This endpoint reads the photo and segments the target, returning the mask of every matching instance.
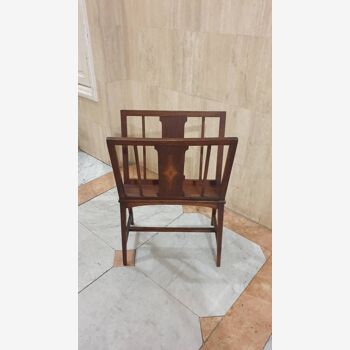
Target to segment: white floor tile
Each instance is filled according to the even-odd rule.
[[[116,250],[118,246],[118,241],[120,234],[120,218],[118,198],[118,193],[116,187],[106,192],[79,206],[78,212],[79,218],[79,222],[83,224],[87,228],[98,236],[110,246]]]
[[[215,235],[210,233],[160,233],[147,242],[138,249],[136,255],[136,267],[150,277],[198,315],[202,317],[224,315],[266,260],[260,246],[227,229],[224,229],[221,267],[217,268],[215,263],[216,251],[216,244]],[[202,214],[192,213],[194,214],[183,214],[170,225],[177,226],[198,225],[205,226],[210,225],[210,220]]]
[[[156,350],[160,349],[173,350],[183,349],[190,350],[196,350],[200,348],[202,341],[198,317],[164,291],[137,269],[128,267],[129,268],[113,268],[79,294],[79,350],[105,350],[109,349],[128,350]]]
[[[78,166],[79,172],[78,181],[79,185],[83,184],[101,176],[107,173],[112,171],[112,167],[108,165],[82,151],[78,151]]]
[[[78,285],[79,291],[92,282],[106,271],[113,266],[114,250],[88,230],[81,224],[79,224],[78,232],[79,238],[78,245],[79,243],[79,262],[78,266],[79,270]]]
[[[120,218],[120,212],[118,200],[118,193],[116,188],[114,188],[79,206],[79,221],[92,232],[98,236],[111,247],[121,251]],[[182,212],[182,206],[142,206],[133,208],[134,214],[135,224],[141,226],[150,226],[154,225],[161,226],[166,226],[179,216]],[[128,242],[128,249],[135,249],[156,234],[156,232],[149,232],[145,233],[135,232],[130,232]]]

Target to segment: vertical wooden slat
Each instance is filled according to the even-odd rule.
[[[120,174],[119,162],[115,147],[115,145],[111,142],[107,141],[107,145],[111,161],[113,171],[119,195],[122,199],[126,197],[124,186],[122,179],[121,172]]]
[[[124,179],[124,183],[128,183],[129,181],[129,168],[128,151],[128,147],[126,146],[122,146],[123,167]],[[122,110],[121,113],[121,133],[122,137],[127,137],[127,115],[126,111]]]
[[[222,168],[223,160],[223,146],[221,145],[219,145],[217,151],[217,159],[216,178],[216,183],[219,184],[221,183]],[[225,137],[225,126],[226,116],[226,112],[225,112],[220,116],[219,127],[219,138],[221,138]]]
[[[220,195],[223,199],[224,198],[226,193],[230,176],[234,160],[237,147],[238,140],[237,139],[234,143],[230,144],[228,150],[226,158],[225,167],[220,190]]]
[[[200,146],[200,157],[199,174],[199,180],[203,179],[202,178],[203,168],[203,146]],[[204,138],[205,130],[205,117],[202,117],[201,132],[201,138]]]
[[[205,187],[205,182],[207,179],[209,164],[210,155],[211,151],[211,145],[208,145],[207,148],[205,163],[204,174],[202,182],[202,189],[201,194],[203,197],[204,193]]]
[[[140,195],[143,196],[143,193],[141,181],[140,167],[138,154],[138,150],[136,145],[133,146],[134,150],[135,158],[136,163],[137,175],[138,184]]]
[[[144,179],[146,179],[146,146],[143,146],[143,171]],[[145,138],[145,117],[146,116],[142,115],[142,137]]]

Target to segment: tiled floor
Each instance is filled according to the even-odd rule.
[[[259,350],[263,349],[271,333],[271,308],[271,257],[269,257],[266,262],[256,275],[248,286],[228,311],[208,338],[201,350],[234,350],[253,349]]]
[[[232,336],[225,338],[228,328],[231,332],[232,315],[240,313],[231,311],[248,291],[246,298],[247,306],[253,297],[249,293],[263,284],[253,276],[258,276],[266,270],[265,263],[268,250],[264,246],[264,253],[260,246],[225,227],[223,241],[222,266],[218,269],[215,264],[215,237],[210,234],[200,233],[131,233],[128,242],[128,249],[136,249],[135,267],[113,267],[114,249],[121,250],[120,240],[118,196],[116,189],[112,188],[106,192],[98,195],[79,206],[79,345],[80,349],[205,349],[244,349],[248,347],[231,347]],[[190,224],[207,225],[209,219],[202,213],[183,212],[182,206],[153,206],[133,208],[136,224],[149,225],[186,225]],[[261,350],[268,340],[270,325],[264,325],[254,346],[248,348]],[[237,339],[247,326],[242,327],[243,331],[235,335],[234,341],[241,343]],[[249,232],[257,233],[251,226]],[[260,330],[253,329],[256,334]]]
[[[84,152],[79,150],[78,153],[78,158],[79,170],[78,181],[79,185],[84,184],[92,180],[112,171],[112,168],[108,165],[100,161],[95,158]]]
[[[79,296],[79,348],[86,350],[105,350],[109,349],[128,350],[147,349],[151,350],[160,349],[199,349],[202,343],[200,327],[198,319],[194,314],[141,272],[134,268],[113,268],[92,284],[81,292]]]
[[[121,240],[119,227],[120,223],[118,196],[117,188],[114,188],[98,196],[79,206],[79,222],[112,248],[114,249],[121,250]],[[183,213],[181,206],[147,206],[145,207],[137,207],[133,209],[135,218],[135,224],[150,225],[154,224],[166,226]],[[140,233],[138,232],[130,232],[128,243],[128,249],[135,249],[155,235],[155,232]]]
[[[264,348],[264,350],[272,350],[272,336],[270,336],[270,337]]]
[[[79,291],[81,290],[96,279],[113,266],[113,256],[114,250],[85,227],[79,223],[78,233],[79,237],[78,239],[79,245],[79,276],[78,285]]]
[[[158,234],[137,249],[136,256],[136,268],[144,273],[200,317],[217,316],[224,315],[260,268],[265,261],[264,254],[259,246],[237,234],[225,228],[223,235],[223,247],[221,268],[216,267],[215,261],[216,251],[216,242],[214,234],[206,233],[182,233]],[[210,226],[210,220],[200,213],[184,213],[172,222],[171,226]]]

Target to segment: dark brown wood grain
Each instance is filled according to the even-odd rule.
[[[185,194],[183,190],[183,183],[185,179],[184,172],[185,153],[188,148],[187,145],[180,146],[176,145],[156,145],[155,148],[158,153],[158,167],[159,185],[159,189],[158,196],[167,198],[174,196],[184,196]]]
[[[119,195],[123,257],[123,264],[127,265],[127,239],[130,231],[145,232],[215,232],[217,244],[217,257],[216,264],[220,267],[221,260],[223,217],[226,192],[236,151],[238,141],[237,137],[225,137],[225,126],[226,112],[187,111],[121,110],[121,131],[122,137],[107,137],[107,144]],[[144,205],[192,205],[212,208],[211,226],[205,227],[153,227],[135,226],[132,208]],[[198,178],[188,179],[184,176],[185,154],[189,147],[197,147],[200,146],[200,165]],[[147,147],[153,147],[158,153],[158,179],[146,179],[146,151]],[[188,118],[201,118],[201,138],[185,138],[185,125]],[[162,138],[146,138],[146,121],[148,117],[153,118],[158,117],[162,127]],[[128,137],[127,118],[131,116],[138,116],[142,118],[142,138]],[[219,124],[218,137],[205,137],[205,118],[219,118]],[[212,146],[217,147],[215,179],[207,179],[208,175],[211,150]],[[133,148],[136,165],[137,178],[130,178],[129,169],[129,147]],[[138,152],[138,146],[142,146],[143,154],[143,177],[141,177],[141,167]],[[223,175],[222,174],[224,147],[228,147]],[[117,148],[121,147],[122,163],[119,162]],[[203,173],[203,161],[204,149],[206,149],[206,155]],[[126,210],[130,211],[128,220],[126,220]],[[121,175],[120,168],[122,164],[123,170],[123,178]]]

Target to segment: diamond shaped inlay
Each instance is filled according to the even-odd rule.
[[[174,178],[178,173],[177,169],[174,167],[173,160],[172,156],[169,156],[168,161],[167,167],[163,173],[167,178],[169,182],[169,187],[172,187],[172,183]]]

